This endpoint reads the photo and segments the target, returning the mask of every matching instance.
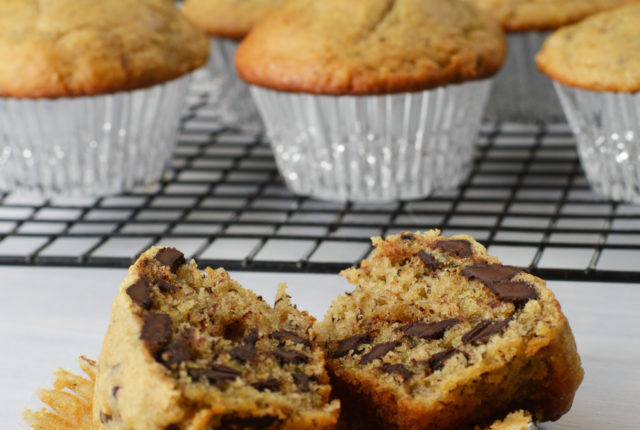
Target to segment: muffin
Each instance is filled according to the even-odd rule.
[[[473,142],[490,85],[490,77],[501,67],[505,53],[504,35],[495,20],[460,0],[400,0],[393,2],[382,0],[328,0],[320,2],[309,0],[290,0],[259,22],[240,45],[235,60],[239,75],[252,86],[252,92],[266,126],[280,171],[290,189],[298,194],[336,200],[391,200],[424,197],[436,191],[457,186],[467,174],[473,152]]]
[[[322,350],[310,342],[313,318],[292,305],[283,285],[279,287],[274,306],[232,280],[223,269],[201,271],[194,262],[187,264],[182,253],[174,248],[152,247],[140,256],[121,285],[113,304],[110,324],[105,335],[99,360],[93,399],[93,429],[164,430],[168,429],[203,430],[215,428],[234,429],[333,429],[337,420],[340,407],[338,401],[329,401],[330,388]]]
[[[508,122],[523,122],[556,123],[565,121],[561,106],[549,80],[537,71],[534,59],[549,31],[578,21],[594,13],[636,0],[467,0],[475,5],[486,10],[494,16],[508,33],[508,54],[504,67],[497,76],[487,106],[486,118],[491,121]]]
[[[41,2],[12,0],[0,0],[0,143],[0,191],[33,190],[48,194],[73,194],[94,195],[120,192],[159,179],[175,145],[175,135],[188,83],[188,73],[205,63],[208,53],[208,39],[178,11],[170,0],[110,0],[80,1],[66,0]]]
[[[211,91],[210,98],[212,106],[223,122],[228,125],[262,130],[263,126],[246,84],[238,78],[233,61],[239,42],[264,15],[280,6],[284,0],[185,0],[183,4],[183,10],[190,18],[212,38],[210,57],[208,64],[208,69],[211,81]]]
[[[342,402],[343,415],[353,414],[355,420],[370,419],[369,428],[418,429],[460,429],[491,422],[514,410],[527,409],[540,421],[556,420],[569,410],[583,374],[573,335],[558,302],[542,280],[516,267],[503,265],[471,237],[462,234],[448,238],[433,230],[425,233],[404,233],[373,239],[375,249],[370,258],[362,261],[359,268],[347,269],[341,273],[355,288],[333,302],[323,321],[316,326],[317,340],[324,347],[334,390]]]
[[[579,23],[558,30],[546,41],[536,59],[539,68],[552,79],[567,117],[577,140],[580,159],[588,180],[595,191],[608,199],[640,203],[640,2],[595,15]]]

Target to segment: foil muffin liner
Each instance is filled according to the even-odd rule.
[[[224,125],[233,127],[240,126],[262,131],[263,127],[261,119],[250,93],[248,85],[238,77],[234,63],[234,58],[239,42],[234,40],[219,38],[212,38],[209,59],[207,66],[211,81],[211,86],[209,98],[211,106]]]
[[[491,84],[490,79],[447,86],[421,92],[384,95],[358,96],[332,96],[289,93],[254,87],[251,90],[266,127],[280,172],[289,188],[297,194],[332,200],[375,201],[422,198],[441,190],[456,187],[468,175],[474,151],[474,138],[480,126],[481,117]]]
[[[535,57],[550,32],[526,32],[507,34],[508,51],[505,64],[496,76],[490,95],[485,116],[485,120],[493,122],[544,123],[562,123],[566,122],[561,106],[550,79],[538,71],[535,61]]]
[[[176,141],[176,134],[190,78],[186,75],[166,83],[138,90],[101,95],[51,99],[32,99],[0,98],[0,191],[36,192],[46,196],[55,195],[103,195],[121,192],[159,180],[172,154]]]
[[[640,203],[640,94],[588,91],[553,82],[576,140],[581,163],[591,187],[599,194],[612,200]]]

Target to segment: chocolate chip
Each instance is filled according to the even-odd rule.
[[[499,300],[518,304],[522,304],[529,300],[538,298],[537,292],[531,285],[525,282],[515,281],[511,281],[511,278],[522,271],[521,269],[513,266],[508,266],[497,264],[480,264],[478,265],[465,267],[462,271],[463,275],[471,279],[477,279],[484,283],[498,298]]]
[[[275,331],[271,333],[270,337],[280,341],[283,343],[287,340],[310,347],[312,346],[309,340],[303,338],[295,333],[289,331],[283,330],[278,330],[280,331]]]
[[[274,378],[269,378],[269,379],[250,384],[255,388],[260,391],[268,390],[272,392],[277,392],[280,390],[281,382]]]
[[[429,358],[428,363],[430,367],[433,371],[441,370],[444,366],[445,362],[454,355],[461,351],[451,348],[440,352],[433,355]]]
[[[144,342],[149,351],[154,355],[162,349],[171,340],[172,334],[171,320],[168,314],[150,314],[145,317],[140,337]]]
[[[171,272],[176,273],[178,268],[186,263],[186,261],[183,253],[179,251],[175,248],[163,248],[156,254],[155,259],[163,265],[169,267]]]
[[[292,351],[281,349],[283,348],[279,348],[275,350],[274,349],[273,354],[283,363],[295,364],[308,363],[308,357],[304,354],[300,352],[296,351]]]
[[[233,380],[241,376],[241,372],[229,367],[222,365],[218,365],[214,364],[208,369],[199,369],[191,370],[190,374],[194,380],[199,380],[203,375],[211,384],[215,384],[222,381]]]
[[[511,319],[510,318],[505,320],[499,321],[492,321],[488,320],[482,321],[469,331],[462,336],[462,341],[465,343],[473,343],[500,332],[510,323]]]
[[[302,392],[309,392],[310,390],[309,383],[318,379],[314,376],[310,376],[304,373],[296,372],[291,374],[296,385],[300,390]]]
[[[425,266],[428,271],[434,272],[442,267],[442,264],[438,261],[430,254],[423,250],[421,250],[416,254],[420,259]]]
[[[135,282],[135,283],[128,287],[126,291],[134,303],[140,306],[144,309],[149,310],[153,303],[153,299],[150,294],[148,280],[141,278]]]
[[[425,322],[413,322],[398,328],[397,330],[403,331],[406,336],[417,337],[423,339],[433,340],[442,338],[446,330],[458,324],[460,321],[456,319],[449,319],[441,321],[429,323]]]
[[[533,288],[531,285],[525,282],[503,281],[496,283],[486,285],[491,291],[495,293],[499,300],[518,304],[523,304],[530,300],[534,300],[538,298],[537,292]]]
[[[498,264],[477,264],[479,265],[467,266],[462,270],[463,275],[471,279],[477,279],[486,284],[490,284],[510,279],[523,270],[514,266],[509,266]]]
[[[112,395],[115,399],[117,396],[117,392],[119,391],[120,387],[120,386],[115,385],[112,389]]]
[[[396,373],[398,374],[405,380],[409,379],[414,373],[410,371],[402,364],[396,364],[390,365],[387,364],[383,365],[382,370],[387,373]]]
[[[193,356],[192,352],[187,341],[184,337],[176,337],[168,344],[163,355],[164,360],[167,365],[170,365],[180,363],[180,362],[192,360]]]
[[[104,424],[108,422],[112,421],[112,416],[109,414],[103,413],[101,410],[100,413],[100,422]]]
[[[277,416],[265,415],[260,417],[248,417],[226,416],[222,418],[220,427],[216,427],[220,430],[236,430],[255,429],[253,430],[268,428],[278,421]]]
[[[401,235],[401,239],[408,241],[410,241],[414,239],[414,235],[411,233],[405,233]]]
[[[180,426],[177,424],[170,424],[169,426],[165,427],[165,429],[163,430],[180,430]]]
[[[244,338],[243,340],[244,344],[250,346],[254,346],[258,339],[258,329],[256,328],[251,328],[249,332]]]
[[[344,339],[340,342],[336,351],[332,356],[332,358],[339,358],[346,355],[351,351],[354,350],[354,353],[360,353],[356,349],[363,344],[370,344],[369,333],[364,333],[366,334],[357,335]]]
[[[175,286],[166,281],[161,279],[156,279],[156,283],[159,289],[164,293],[173,293],[177,291],[178,287]]]
[[[473,255],[473,251],[469,242],[465,240],[442,240],[431,245],[431,246],[439,249],[449,255],[454,257],[465,258]]]
[[[257,353],[256,349],[252,346],[248,345],[242,345],[234,348],[229,351],[229,355],[233,358],[241,362],[246,362],[250,361],[254,359]]]
[[[385,355],[390,351],[397,347],[401,343],[397,341],[393,341],[391,342],[381,343],[373,347],[371,351],[363,356],[359,362],[361,365],[370,363],[376,359],[382,358]]]

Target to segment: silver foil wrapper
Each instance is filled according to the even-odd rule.
[[[507,57],[503,67],[495,78],[484,119],[493,122],[548,123],[562,123],[566,121],[560,104],[551,81],[548,77],[537,70],[535,58],[549,32],[527,32],[523,33],[512,33],[507,35],[508,49]]]
[[[578,151],[583,169],[590,184],[595,191],[605,197],[613,200],[640,203],[640,94],[589,91],[571,87],[558,83],[554,83],[557,92],[578,145]]]
[[[490,79],[448,86],[422,92],[365,96],[328,96],[290,93],[252,87],[252,92],[265,124],[279,169],[289,188],[297,194],[332,200],[371,201],[384,201],[419,198],[459,185],[469,172],[474,150],[474,141],[491,84]]]
[[[176,134],[190,78],[185,76],[169,82],[138,90],[95,96],[49,99],[32,99],[0,98],[0,191],[14,191],[37,192],[43,195],[102,195],[122,192],[158,180],[161,176],[172,154],[176,141]]]

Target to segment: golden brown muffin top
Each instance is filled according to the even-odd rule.
[[[286,91],[326,94],[377,94],[424,90],[451,83],[489,77],[501,67],[505,54],[505,39],[498,22],[461,0],[290,0],[257,24],[241,44],[236,56],[236,66],[241,77],[251,84]]]
[[[176,8],[171,0],[0,0],[0,96],[32,98],[91,95],[141,88],[173,79],[204,64],[208,55],[208,38]]]
[[[558,30],[546,40],[536,59],[538,68],[555,80],[567,85],[595,91],[632,92],[640,92],[640,2],[592,16],[579,23]]]
[[[505,30],[515,32],[536,30],[540,31],[556,29],[561,26],[576,22],[594,13],[639,0],[466,0],[490,13],[499,20]]]
[[[186,15],[209,34],[213,36],[235,39],[242,39],[260,19],[269,12],[280,6],[284,0],[184,0],[183,9]]]

